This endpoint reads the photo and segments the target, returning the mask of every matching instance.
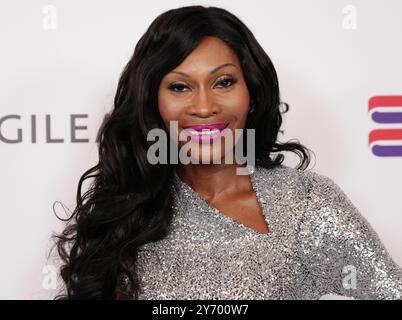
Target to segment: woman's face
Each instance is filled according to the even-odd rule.
[[[244,79],[240,63],[236,54],[221,39],[214,37],[205,37],[200,43],[186,58],[179,66],[164,76],[160,84],[158,95],[158,101],[159,111],[168,131],[171,121],[177,121],[178,131],[173,130],[169,134],[189,134],[187,141],[178,141],[180,150],[187,143],[192,144],[191,148],[199,151],[194,153],[190,152],[191,158],[197,158],[200,163],[206,159],[211,163],[213,159],[223,158],[227,153],[231,152],[239,137],[234,135],[236,129],[244,129],[247,118],[250,103],[249,92]],[[187,128],[190,126],[203,125],[222,124],[227,126],[223,132],[231,134],[231,148],[225,148],[225,137],[216,130],[222,130],[222,126],[202,134],[199,130],[212,128],[202,127]],[[211,136],[215,137],[211,144]],[[221,143],[217,144],[218,139]]]

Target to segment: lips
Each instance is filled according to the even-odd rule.
[[[226,131],[225,129],[228,127],[229,123],[217,123],[213,124],[210,124],[183,126],[183,130],[191,137],[191,139],[199,143],[204,143],[214,141],[220,138]]]
[[[217,130],[221,131],[227,127],[228,125],[228,123],[217,123],[215,124],[211,124],[197,125],[193,125],[185,126],[182,128],[187,129],[191,129],[196,131],[211,130]]]

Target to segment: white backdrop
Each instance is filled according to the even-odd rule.
[[[138,40],[155,17],[166,10],[184,5],[199,4],[220,6],[234,13],[250,28],[273,61],[278,73],[283,101],[289,103],[290,111],[283,117],[285,134],[279,140],[297,139],[315,152],[314,170],[331,178],[338,183],[373,226],[397,263],[402,266],[402,206],[400,200],[402,193],[402,123],[397,123],[398,114],[389,115],[390,111],[402,112],[402,102],[387,107],[383,101],[374,109],[388,114],[388,123],[375,123],[368,108],[369,99],[374,96],[402,96],[402,44],[400,40],[402,29],[402,2],[398,0],[378,1],[309,0],[263,1],[140,1],[2,0],[0,4],[0,120],[0,171],[0,219],[0,299],[46,299],[55,295],[52,262],[47,260],[51,232],[61,230],[62,224],[54,217],[52,205],[57,199],[73,210],[78,179],[86,169],[96,164],[97,154],[95,136],[103,116],[111,107],[119,75],[131,55]],[[369,143],[369,133],[375,129],[393,129],[393,137]],[[394,156],[381,156],[373,152],[374,145],[394,147]],[[291,154],[285,164],[294,167],[296,159]],[[72,120],[76,137],[71,137]],[[62,207],[56,207],[59,214],[63,212]]]

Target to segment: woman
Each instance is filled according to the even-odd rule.
[[[227,11],[216,7],[189,6],[167,11],[156,18],[138,43],[120,78],[112,112],[106,118],[99,132],[99,163],[84,173],[79,182],[77,194],[77,205],[64,232],[57,237],[58,251],[64,263],[60,270],[67,290],[61,298],[78,299],[317,299],[331,293],[360,298],[399,299],[402,293],[402,281],[399,268],[387,252],[374,231],[335,182],[325,176],[306,170],[310,161],[308,149],[297,143],[277,143],[277,136],[282,122],[277,74],[271,61],[248,28],[236,17]],[[154,142],[148,141],[148,133],[154,129],[162,129],[171,136],[188,133],[187,139],[177,142],[180,151],[187,143],[196,148],[189,153],[193,160],[207,155],[207,160],[223,159],[237,150],[203,142],[214,127],[217,133],[215,140],[227,139],[219,133],[245,129],[255,130],[255,167],[236,161],[229,163],[184,163],[150,164],[148,151]],[[302,159],[297,169],[284,166],[282,153],[271,159],[272,153],[292,150]],[[89,178],[95,178],[89,190],[81,197],[82,183]],[[244,135],[232,141],[236,147],[241,140],[247,145],[248,141]],[[240,168],[249,170],[250,175],[237,173]],[[177,124],[176,131],[169,129],[172,122]]]

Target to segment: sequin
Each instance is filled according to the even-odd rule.
[[[212,206],[175,174],[171,188],[173,199],[173,219],[168,234],[164,239],[143,245],[139,254],[137,264],[139,279],[142,290],[138,299],[318,299],[324,295],[333,294],[362,299],[402,299],[402,270],[393,260],[370,225],[340,187],[330,178],[310,170],[302,170],[280,165],[269,169],[257,166],[250,176],[252,185],[270,231],[266,234],[261,233],[225,215]]]

